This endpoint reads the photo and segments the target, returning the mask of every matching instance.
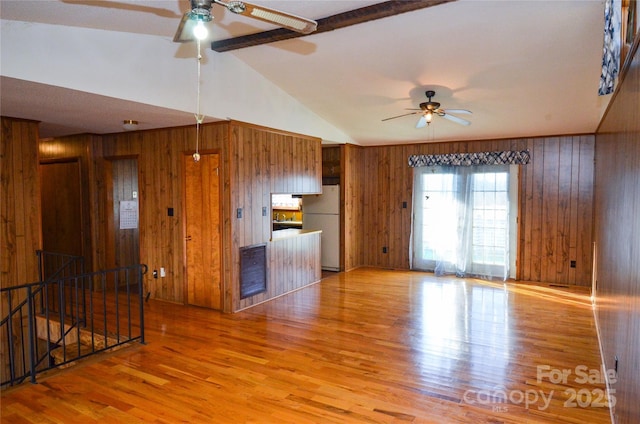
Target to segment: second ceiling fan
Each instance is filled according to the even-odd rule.
[[[411,115],[422,115],[417,123],[416,128],[421,128],[427,126],[432,122],[433,116],[439,116],[462,125],[469,126],[471,122],[453,115],[450,113],[461,114],[472,114],[471,111],[464,109],[444,109],[440,108],[440,103],[432,101],[432,99],[435,95],[435,91],[429,90],[425,92],[428,101],[419,104],[420,109],[405,109],[413,111],[408,113],[383,119],[381,121],[385,121]]]

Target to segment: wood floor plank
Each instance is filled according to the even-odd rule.
[[[146,345],[136,345],[92,359],[42,379],[37,385],[28,384],[2,392],[2,423],[40,422],[275,423],[610,423],[608,405],[595,406],[596,397],[606,389],[602,381],[580,381],[578,370],[599,371],[601,362],[589,296],[586,290],[525,283],[511,284],[433,276],[425,273],[364,268],[332,275],[317,284],[236,314],[226,315],[212,310],[153,301],[145,304]],[[566,378],[557,381],[551,373],[568,370]]]

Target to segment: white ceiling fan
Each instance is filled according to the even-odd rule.
[[[199,37],[198,31],[207,31],[204,27],[204,23],[211,21],[213,17],[211,13],[211,9],[213,4],[221,5],[231,12],[277,25],[290,30],[304,34],[309,34],[317,29],[317,22],[313,20],[291,14],[274,9],[242,1],[232,1],[226,2],[219,0],[190,0],[190,10],[184,14],[174,37],[174,42],[182,42],[193,41],[194,37]]]
[[[432,99],[435,95],[435,91],[429,90],[425,92],[428,101],[419,104],[420,109],[405,109],[415,111],[413,112],[387,118],[381,120],[385,121],[411,115],[415,115],[420,114],[421,116],[415,128],[422,128],[430,124],[434,115],[442,117],[456,123],[467,126],[471,124],[471,122],[451,114],[451,113],[460,114],[472,114],[471,111],[464,109],[444,109],[440,108],[440,103],[432,101]]]

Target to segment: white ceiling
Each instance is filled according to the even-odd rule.
[[[202,110],[210,121],[230,118],[321,137],[328,142],[349,142],[364,145],[594,133],[611,96],[597,96],[602,52],[603,2],[592,0],[557,0],[515,1],[461,0],[332,31],[224,53],[213,52],[205,44],[202,75]],[[188,0],[145,1],[1,0],[2,29],[0,94],[2,115],[41,121],[42,138],[86,132],[105,133],[121,131],[122,119],[137,119],[141,129],[194,124],[196,77],[195,43],[179,44],[171,42],[182,15],[189,7]],[[426,89],[433,89],[443,108],[473,110],[467,127],[437,117],[428,128],[416,129],[416,115],[383,122],[383,118],[402,114],[424,101]],[[371,1],[287,1],[255,0],[259,4],[316,20],[377,2]],[[210,25],[213,41],[275,28],[262,22],[232,14],[219,6],[213,6],[214,20]]]

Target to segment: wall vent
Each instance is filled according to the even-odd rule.
[[[260,244],[240,248],[240,298],[243,299],[266,291],[266,244]]]

